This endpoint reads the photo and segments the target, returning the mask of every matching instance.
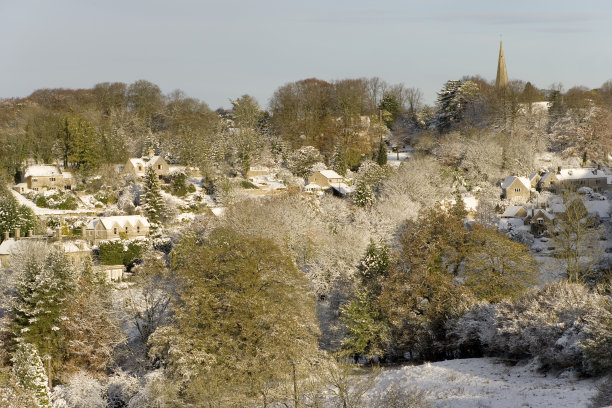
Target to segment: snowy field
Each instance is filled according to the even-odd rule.
[[[578,380],[572,373],[550,374],[538,373],[534,364],[510,366],[492,358],[476,358],[453,360],[385,370],[379,374],[374,389],[368,396],[377,396],[394,385],[404,388],[412,387],[426,392],[427,400],[435,407],[472,408],[557,407],[568,407],[577,408],[589,406],[591,397],[596,394],[595,380]]]
[[[388,150],[387,155],[387,162],[389,165],[397,167],[398,166],[404,161],[412,157],[412,153],[411,152],[403,151],[398,152],[400,153],[393,152],[389,152]]]

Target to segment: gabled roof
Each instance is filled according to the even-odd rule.
[[[328,179],[342,179],[344,178],[333,170],[323,170],[319,172]]]
[[[59,244],[64,253],[72,253],[87,252],[91,251],[91,249],[88,244],[84,241],[81,240],[77,242],[69,241],[63,241]]]
[[[538,219],[543,218],[543,217],[548,219],[549,220],[553,220],[555,217],[555,215],[541,208],[537,209],[533,209],[533,216],[531,216],[531,222]]]
[[[540,181],[542,183],[544,183],[552,176],[556,174],[553,172],[546,172],[542,177]]]
[[[130,158],[129,160],[136,169],[138,168],[138,164],[139,165],[144,169],[146,166],[146,164],[144,160],[140,158]]]
[[[530,187],[531,189],[531,184],[528,178],[525,177],[509,176],[502,182],[501,187],[503,189],[507,189],[514,181],[518,179],[520,183],[522,183],[527,190],[529,191]]]
[[[33,166],[29,166],[25,173],[25,178],[32,177],[48,177],[61,175],[61,172],[57,166],[53,165],[37,165]]]
[[[525,207],[521,205],[518,205],[514,206],[509,206],[504,212],[501,216],[503,218],[514,218],[518,217],[517,215],[521,210],[525,210],[526,213],[526,211]]]
[[[129,216],[116,216],[102,217],[91,220],[87,225],[86,229],[95,229],[98,223],[102,223],[105,229],[111,229],[116,225],[121,228],[125,228],[127,226],[135,227],[139,223],[145,227],[149,227],[150,225],[147,219],[140,215],[133,215]]]
[[[161,159],[163,160],[161,156],[153,156],[149,159],[148,157],[136,158],[129,158],[129,160],[132,164],[138,173],[138,167],[139,165],[143,168],[142,173],[146,168],[146,167],[154,165],[157,161]]]

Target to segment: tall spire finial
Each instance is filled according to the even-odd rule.
[[[502,47],[501,34],[500,37],[500,45],[498,63],[496,82],[496,86],[498,89],[507,88],[508,86],[508,77],[507,73],[505,60]]]

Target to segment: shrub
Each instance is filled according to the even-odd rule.
[[[35,203],[37,207],[47,208],[48,206],[47,200],[45,196],[43,195],[36,197]]]
[[[453,346],[460,350],[481,350],[490,354],[500,354],[513,357],[524,358],[537,357],[544,366],[580,369],[589,374],[596,374],[612,369],[612,357],[609,352],[612,347],[612,309],[608,298],[595,292],[590,292],[585,285],[565,282],[557,282],[540,289],[536,289],[514,300],[502,302],[495,305],[481,304],[471,310],[452,323],[449,337]]]
[[[127,242],[123,240],[114,240],[112,241],[104,241],[99,243],[99,254],[98,256],[101,264],[106,265],[125,265],[127,269],[131,269],[137,261],[141,258],[143,253],[148,249],[149,241],[141,240],[135,240]]]
[[[241,182],[241,187],[245,189],[258,189],[258,187],[252,183],[248,181],[245,180]]]
[[[124,245],[123,241],[116,240],[114,241],[106,241],[100,242],[98,246],[99,250],[98,256],[101,264],[106,265],[118,265],[123,264],[124,252]]]

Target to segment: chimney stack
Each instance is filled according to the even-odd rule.
[[[57,228],[56,233],[56,237],[58,241],[61,241],[62,239],[61,226]]]
[[[27,237],[31,237],[33,236],[33,232],[31,229],[27,231]]]
[[[5,231],[4,234],[4,239],[5,241],[9,239],[10,233],[9,235],[9,231]]]
[[[14,235],[15,240],[18,240],[20,237],[20,228],[15,228],[14,233],[15,237]]]
[[[149,149],[149,158],[150,160],[153,156],[154,157],[155,154],[154,149],[150,148],[152,149]]]

